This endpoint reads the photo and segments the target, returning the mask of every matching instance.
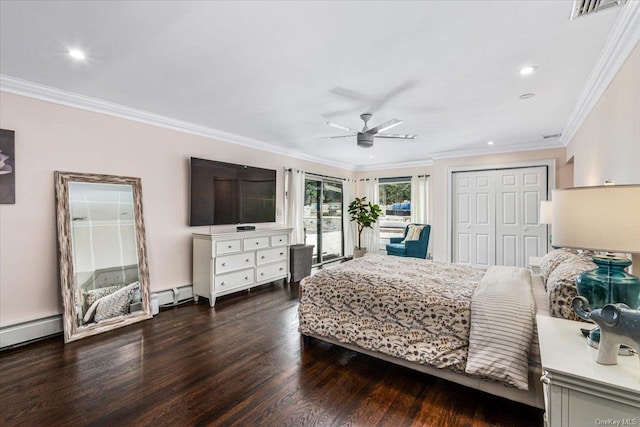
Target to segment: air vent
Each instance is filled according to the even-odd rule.
[[[570,20],[573,20],[579,17],[590,14],[599,12],[603,10],[611,7],[618,6],[624,4],[628,0],[574,0],[574,2],[571,15]]]
[[[543,139],[551,139],[560,138],[562,134],[560,133],[556,134],[543,135]]]

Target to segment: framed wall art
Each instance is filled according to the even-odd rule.
[[[15,204],[15,131],[0,129],[0,204]]]

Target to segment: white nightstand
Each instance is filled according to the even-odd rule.
[[[533,275],[534,274],[541,274],[540,265],[542,259],[543,258],[539,257],[530,256],[528,262],[529,260],[529,267]]]
[[[579,328],[592,328],[590,324],[543,316],[537,316],[537,322],[543,373],[543,382],[545,402],[545,425],[550,427],[625,426],[640,426],[640,364],[638,356],[618,356],[618,365],[601,365],[596,362],[597,350],[589,347]]]

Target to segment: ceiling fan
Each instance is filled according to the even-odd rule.
[[[369,129],[367,124],[373,115],[370,113],[364,113],[359,116],[364,122],[363,130],[359,131],[328,121],[324,123],[335,128],[350,132],[352,134],[327,137],[323,138],[342,138],[357,135],[357,145],[366,148],[373,147],[374,137],[402,139],[415,139],[418,135],[406,134],[399,134],[381,133],[404,122],[396,119],[392,119],[377,126]]]

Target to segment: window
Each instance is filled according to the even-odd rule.
[[[399,177],[395,178],[379,178],[379,204],[383,212],[379,220],[380,228],[380,251],[386,251],[386,244],[390,242],[390,237],[402,237],[403,235],[405,226],[411,221],[411,177]]]
[[[315,265],[344,257],[343,218],[342,206],[343,202],[343,191],[342,182],[328,178],[311,176],[307,175],[305,182],[305,195],[303,221],[306,244],[314,245],[312,263]]]

